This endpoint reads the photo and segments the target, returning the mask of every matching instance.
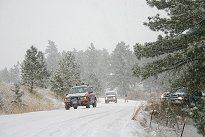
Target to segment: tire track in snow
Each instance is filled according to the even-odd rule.
[[[88,117],[88,121],[86,118],[87,121],[85,121],[82,123],[77,125],[78,128],[82,129],[88,124],[103,117],[111,115],[113,112],[108,111],[105,111],[96,113],[92,114],[89,114],[81,116],[75,117],[71,119],[61,121],[56,123],[57,122],[54,122],[50,125],[49,126],[42,129],[37,133],[31,136],[32,137],[38,137],[44,133],[44,132],[49,131],[54,128],[55,130],[48,134],[50,135],[47,136],[51,137],[55,135],[55,133],[66,131],[65,127],[66,128],[68,128],[70,126],[75,125],[79,121],[83,119],[84,121],[86,117],[87,119]],[[73,130],[72,129],[72,134],[76,133],[78,130],[79,129]],[[70,134],[69,134],[69,137],[72,135]],[[91,118],[91,119],[89,118],[90,116]],[[96,116],[98,117],[93,117]],[[66,126],[67,125],[69,126]]]
[[[135,104],[135,101],[129,103],[119,102],[117,104],[113,103],[108,104],[100,103],[98,107],[96,108],[85,109],[81,107],[76,110],[72,109],[68,111],[64,110],[65,109],[59,110],[50,111],[42,112],[38,112],[23,114],[10,116],[0,117],[4,125],[0,125],[0,129],[1,127],[3,132],[3,137],[11,137],[15,136],[20,137],[131,137],[139,135],[139,129],[132,131],[135,127],[131,122],[131,118]]]

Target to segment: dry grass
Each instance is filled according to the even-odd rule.
[[[62,105],[63,104],[59,103],[60,105],[56,105],[56,102],[57,102],[62,102],[58,100],[57,100],[54,95],[51,91],[43,89],[35,89],[35,91],[36,92],[32,93],[29,92],[27,87],[21,86],[20,91],[25,93],[23,94],[22,98],[21,96],[22,102],[21,104],[15,104],[11,103],[14,98],[15,93],[12,91],[10,90],[15,88],[13,85],[0,82],[0,95],[1,101],[3,104],[2,108],[1,106],[0,109],[0,114],[13,114],[29,112],[40,111],[52,110],[63,106]],[[55,102],[52,100],[56,100],[57,101]]]

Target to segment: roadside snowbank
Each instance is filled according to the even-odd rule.
[[[167,127],[159,125],[152,121],[151,124],[151,128],[150,126],[150,122],[151,116],[149,112],[145,111],[146,104],[147,104],[146,102],[142,102],[139,107],[136,108],[139,108],[135,110],[135,114],[133,115],[133,119],[139,122],[142,127],[144,127],[144,131],[150,135],[148,136],[155,137],[177,137],[181,135],[181,130],[176,130],[172,128]],[[194,127],[192,122],[187,122],[183,133],[183,137],[200,137],[202,136],[197,133],[197,129]]]

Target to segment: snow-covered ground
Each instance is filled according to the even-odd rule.
[[[145,131],[150,135],[148,136],[155,137],[178,137],[180,136],[182,131],[183,123],[178,122],[179,124],[179,129],[175,128],[172,128],[166,127],[162,125],[158,125],[156,122],[152,121],[151,128],[150,127],[150,119],[151,117],[149,112],[145,111],[146,101],[142,101],[142,105],[138,105],[141,107],[135,107],[140,109],[136,109],[137,112],[135,116],[134,117],[135,120],[139,122],[143,126]],[[193,122],[191,119],[187,119],[185,127],[183,133],[183,137],[202,137],[202,135],[198,134],[197,131],[196,127],[194,127]]]
[[[125,104],[123,100],[119,100],[118,103],[114,103],[104,104],[104,100],[101,101],[96,108],[92,108],[87,109],[84,107],[80,107],[76,110],[72,109],[67,111],[63,109],[49,111],[45,111],[28,113],[11,115],[6,115],[0,116],[0,136],[3,137],[144,137],[148,136],[138,122],[131,120],[134,111],[141,103],[141,101],[130,101]]]

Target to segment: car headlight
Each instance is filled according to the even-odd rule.
[[[84,95],[83,100],[86,100],[88,98],[85,96]]]
[[[161,95],[161,98],[164,98],[164,95]]]
[[[64,101],[70,101],[70,98],[65,98]]]
[[[178,97],[179,100],[183,100],[183,97]]]
[[[116,97],[113,97],[114,100]]]

